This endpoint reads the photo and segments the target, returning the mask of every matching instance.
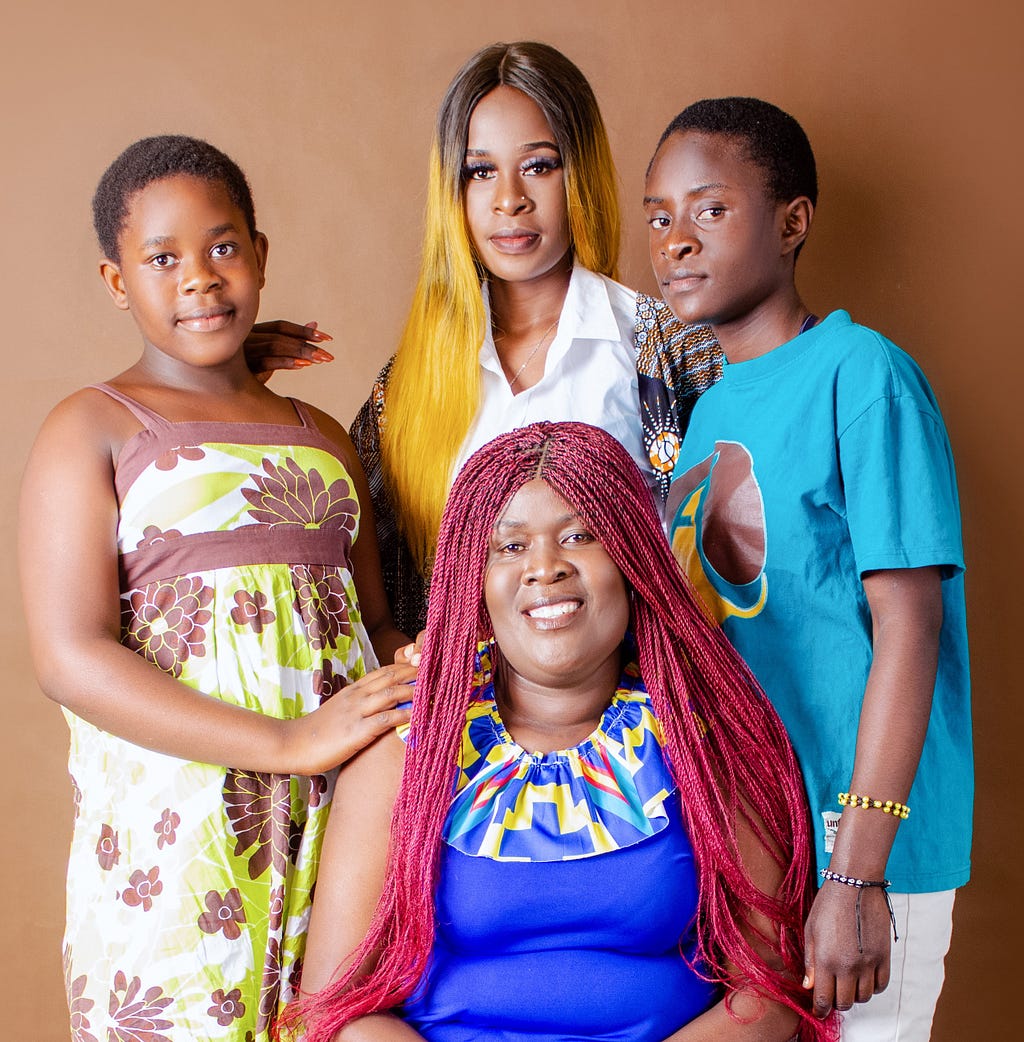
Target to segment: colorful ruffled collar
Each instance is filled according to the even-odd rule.
[[[546,862],[589,857],[634,845],[666,828],[669,820],[664,802],[676,787],[662,752],[662,733],[635,663],[625,668],[617,690],[594,733],[571,750],[531,755],[515,743],[502,724],[494,696],[486,654],[481,654],[481,684],[475,691],[468,711],[462,746],[462,767],[444,831],[446,843],[463,853],[497,860]]]

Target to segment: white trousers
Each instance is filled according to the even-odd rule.
[[[929,1042],[934,1012],[944,979],[944,958],[949,948],[955,890],[933,893],[890,893],[900,941],[892,944],[890,981],[886,990],[842,1015],[841,1042]]]

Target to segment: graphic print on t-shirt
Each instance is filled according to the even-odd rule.
[[[767,599],[767,578],[764,572],[766,553],[766,526],[763,500],[749,451],[741,443],[717,440],[713,453],[672,482],[666,506],[673,554],[706,604],[710,614],[721,623],[730,617],[751,618],[761,613]]]

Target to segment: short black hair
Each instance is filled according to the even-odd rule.
[[[227,155],[205,141],[184,135],[161,135],[142,139],[131,145],[120,154],[102,175],[92,201],[94,227],[104,256],[116,263],[120,262],[119,238],[126,219],[132,196],[153,182],[177,175],[186,175],[223,185],[231,199],[244,215],[250,235],[256,237],[256,220],[251,190],[243,171]]]
[[[727,97],[715,99],[704,99],[690,105],[674,118],[659,139],[658,148],[673,134],[688,132],[723,135],[739,139],[745,145],[749,158],[763,170],[768,196],[778,202],[789,202],[801,196],[807,196],[813,204],[817,203],[818,185],[815,159],[808,137],[797,120],[773,104],[757,98],[745,97]]]

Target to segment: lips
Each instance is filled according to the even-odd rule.
[[[221,329],[229,324],[234,314],[234,309],[225,305],[196,309],[184,315],[178,316],[177,323],[187,329],[197,332],[209,332]]]
[[[532,230],[520,228],[500,229],[489,237],[489,241],[498,251],[509,254],[523,253],[531,249],[540,239],[540,233]]]
[[[537,628],[546,630],[551,629],[557,629],[571,624],[584,604],[579,598],[563,598],[541,600],[522,610],[522,615]]]
[[[707,276],[684,269],[668,272],[666,277],[662,279],[662,285],[671,291],[684,291],[692,288],[699,284]]]

